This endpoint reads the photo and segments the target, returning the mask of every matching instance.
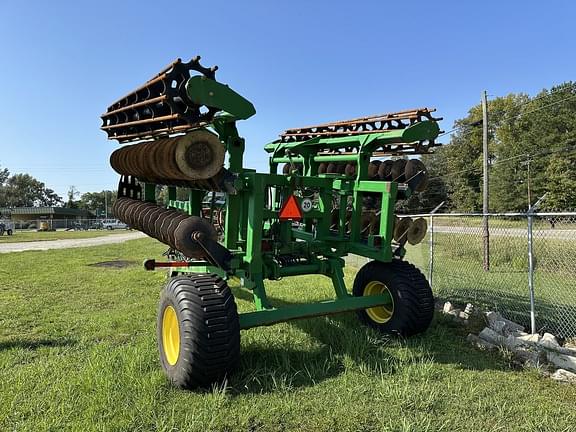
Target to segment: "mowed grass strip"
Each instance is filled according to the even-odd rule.
[[[76,239],[92,238],[124,233],[125,234],[133,231],[121,229],[123,230],[104,230],[82,231],[49,231],[45,232],[29,231],[16,231],[13,235],[9,236],[6,234],[0,236],[0,244],[5,243],[30,242],[35,241],[48,241],[53,240]]]
[[[464,341],[467,330],[439,318],[425,335],[407,340],[387,339],[359,325],[353,313],[291,322],[242,332],[242,358],[240,368],[226,384],[201,392],[182,391],[169,386],[159,366],[155,335],[156,309],[164,273],[143,271],[139,263],[146,257],[158,257],[166,248],[151,239],[145,239],[91,248],[1,255],[0,261],[0,430],[96,430],[277,431],[298,429],[303,431],[470,430],[572,430],[576,420],[576,387],[561,385],[539,376],[536,371],[511,369],[505,357],[475,350]],[[332,295],[327,277],[307,276],[268,283],[270,295],[278,305],[318,300]],[[248,291],[234,289],[240,310],[251,309]],[[128,261],[126,268],[95,267],[90,264],[119,260]],[[354,273],[347,272],[349,283]]]

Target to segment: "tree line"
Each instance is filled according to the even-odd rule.
[[[576,208],[576,82],[567,82],[544,90],[533,97],[520,93],[490,99],[488,109],[490,212],[514,211],[524,211],[540,197],[547,193],[541,208],[548,210],[572,210]],[[454,123],[454,131],[448,144],[437,148],[434,153],[421,157],[429,170],[430,184],[426,191],[401,204],[401,210],[411,212],[428,212],[444,200],[443,211],[482,212],[482,187],[483,183],[482,162],[482,110],[479,104],[470,108],[467,115]]]
[[[106,206],[110,215],[110,209],[116,198],[116,191],[107,191],[79,193],[75,186],[70,186],[66,201],[53,190],[49,188],[42,182],[28,174],[22,173],[11,175],[7,168],[0,168],[0,207],[63,207],[85,209],[90,211],[96,215],[103,215]]]

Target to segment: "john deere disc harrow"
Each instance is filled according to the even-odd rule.
[[[170,277],[161,295],[158,316],[158,346],[163,369],[172,383],[183,388],[205,387],[226,378],[237,364],[240,353],[240,330],[302,318],[356,310],[360,320],[380,332],[408,336],[425,331],[432,320],[434,301],[428,282],[418,269],[404,261],[405,245],[421,243],[427,233],[426,220],[395,216],[396,203],[427,187],[427,169],[415,155],[431,152],[441,131],[431,109],[424,108],[286,130],[279,139],[264,145],[269,155],[269,172],[263,173],[244,167],[245,140],[238,134],[237,122],[255,114],[254,106],[228,86],[215,81],[215,68],[204,68],[197,57],[186,64],[177,60],[144,85],[111,105],[101,119],[109,139],[132,144],[114,151],[109,162],[121,176],[113,212],[120,220],[169,246],[166,262],[145,261],[145,269],[170,268]],[[264,281],[299,275],[327,276],[334,287],[334,297],[315,303],[281,306],[269,300]],[[238,314],[233,294],[225,282],[234,277],[254,298],[254,309]],[[344,276],[345,257],[352,253],[372,260],[358,271],[352,291],[347,288]],[[159,203],[158,185],[167,185],[164,203]]]

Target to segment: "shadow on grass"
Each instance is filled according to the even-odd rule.
[[[25,340],[19,339],[17,340],[10,340],[0,341],[0,351],[12,349],[22,349],[33,350],[45,347],[58,347],[71,346],[76,344],[76,341],[69,339],[45,339]]]
[[[499,358],[491,354],[477,351],[464,340],[468,330],[440,317],[436,317],[428,331],[421,335],[406,339],[382,335],[360,324],[354,312],[323,317],[295,320],[288,322],[314,339],[311,343],[299,350],[297,345],[290,347],[267,346],[252,342],[242,349],[240,369],[230,378],[231,394],[264,393],[316,385],[320,382],[338,376],[351,367],[363,374],[368,374],[380,378],[398,373],[405,369],[424,367],[428,364],[448,364],[458,369],[477,370],[508,370],[507,365]],[[235,288],[234,294],[237,298],[252,301],[251,292]],[[298,304],[271,298],[271,302],[277,307],[294,306]]]

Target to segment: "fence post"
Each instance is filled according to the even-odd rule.
[[[527,213],[528,245],[528,267],[529,279],[528,279],[530,298],[530,311],[531,331],[532,335],[536,333],[535,310],[534,280],[533,252],[533,213],[531,207]]]
[[[529,207],[527,212],[528,230],[528,242],[529,276],[530,305],[531,321],[531,333],[536,334],[535,306],[534,283],[534,271],[533,248],[533,219],[534,213],[548,194],[547,192],[537,200],[535,204]]]
[[[434,255],[434,218],[431,213],[430,217],[430,222],[429,227],[430,225],[429,246],[429,264],[428,279],[431,289],[433,285],[433,277]]]
[[[434,255],[434,214],[446,203],[443,201],[435,207],[430,213],[430,225],[429,248],[429,266],[428,279],[431,289],[433,284],[433,277]]]

